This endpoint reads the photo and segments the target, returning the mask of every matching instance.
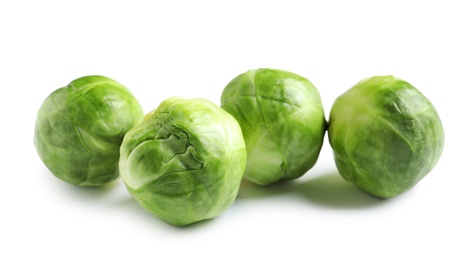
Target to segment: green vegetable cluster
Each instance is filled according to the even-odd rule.
[[[443,150],[444,132],[439,116],[433,105],[421,92],[405,81],[391,76],[377,76],[363,80],[338,97],[332,105],[328,122],[325,118],[321,98],[317,88],[306,78],[287,71],[271,69],[256,69],[240,74],[228,83],[221,94],[221,107],[206,99],[174,97],[166,99],[144,117],[140,104],[126,87],[105,76],[88,76],[77,79],[50,94],[39,109],[34,132],[34,143],[39,156],[49,170],[58,178],[70,184],[82,186],[101,186],[121,177],[131,195],[141,206],[157,217],[173,225],[182,226],[219,216],[234,203],[243,178],[259,185],[268,185],[280,181],[294,180],[306,174],[316,163],[327,131],[337,169],[342,177],[373,196],[384,198],[394,197],[412,188],[434,168]]]

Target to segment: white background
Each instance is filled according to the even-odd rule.
[[[0,193],[0,259],[325,259],[473,259],[472,168],[472,134],[473,10],[466,1],[324,1],[200,1],[0,1],[1,166]],[[442,119],[446,134],[444,153],[435,169],[412,190],[394,199],[381,200],[368,196],[343,180],[337,173],[329,144],[325,143],[316,166],[300,179],[291,183],[260,187],[244,182],[235,204],[219,218],[183,228],[173,227],[152,216],[133,201],[120,179],[102,189],[79,188],[59,181],[44,166],[37,155],[33,143],[33,130],[37,110],[50,92],[81,76],[99,73],[112,78],[130,88],[147,113],[169,96],[204,97],[218,104],[221,91],[232,78],[245,71],[260,67],[290,70],[311,80],[321,93],[327,116],[335,98],[364,77],[390,74],[406,80],[423,92],[435,105]]]

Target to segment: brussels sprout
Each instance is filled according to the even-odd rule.
[[[41,159],[50,171],[58,178],[66,182],[81,186],[99,186],[116,179],[119,175],[118,163],[119,159],[119,150],[123,137],[128,130],[142,119],[143,113],[140,105],[128,89],[112,79],[102,76],[86,76],[75,80],[65,87],[57,89],[48,96],[39,110],[35,127],[34,142],[37,151]]]
[[[126,134],[120,150],[120,173],[129,191],[138,203],[154,215],[173,225],[181,226],[218,216],[234,202],[243,176],[246,160],[246,150],[241,130],[236,120],[222,109],[208,100],[202,99],[189,99],[174,97],[163,101],[156,110],[149,113],[141,123],[137,125]]]
[[[342,177],[351,182],[368,193],[381,198],[387,198],[394,197],[410,189],[432,170],[441,155],[444,141],[444,131],[439,117],[433,105],[425,96],[406,81],[390,76],[377,76],[361,81],[336,99],[330,112],[328,134],[330,143],[333,149],[336,165]]]
[[[241,126],[245,140],[248,153],[248,160],[244,176],[250,181],[262,185],[266,185],[281,180],[288,180],[300,177],[313,167],[321,149],[326,128],[326,122],[319,92],[309,80],[293,73],[285,71],[272,69],[251,70],[236,77],[225,88],[221,97],[222,108],[234,116]]]

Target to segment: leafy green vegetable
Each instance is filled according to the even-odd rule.
[[[83,186],[99,186],[116,179],[119,175],[118,165],[120,145],[125,134],[130,128],[142,119],[143,113],[140,105],[128,89],[112,79],[102,76],[86,76],[75,80],[65,87],[57,89],[47,97],[39,110],[35,127],[34,143],[38,153],[43,162],[55,176],[64,181],[73,184]]]
[[[433,105],[425,96],[406,81],[390,76],[377,76],[363,80],[337,98],[333,105],[330,113],[328,133],[330,143],[334,151],[334,156],[337,167],[343,177],[365,191],[375,196],[385,198],[394,197],[410,189],[433,169],[442,153],[444,141],[444,131],[439,117]]]
[[[319,92],[309,80],[293,73],[281,70],[267,69],[251,70],[236,77],[225,87],[221,97],[222,108],[234,116],[241,126],[245,140],[248,153],[248,160],[245,173],[247,179],[257,184],[266,185],[282,179],[294,179],[300,177],[313,167],[321,149],[326,128],[326,122]]]
[[[181,226],[218,216],[234,202],[243,176],[247,155],[241,130],[236,120],[222,109],[206,99],[189,99],[174,97],[163,101],[156,110],[149,113],[141,123],[137,125],[127,133],[121,146],[120,173],[130,193],[142,206],[156,216],[173,225]]]

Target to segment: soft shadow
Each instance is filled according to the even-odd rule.
[[[157,222],[162,224],[161,222],[165,223],[165,222],[156,217],[149,212],[144,208],[130,195],[129,195],[111,204],[110,203],[110,207],[115,208],[127,213],[127,214],[131,214],[139,220],[150,222]]]
[[[42,168],[42,174],[47,176],[57,187],[63,191],[68,193],[72,193],[73,195],[82,199],[95,200],[99,197],[103,197],[111,192],[118,184],[121,180],[119,178],[102,186],[94,187],[84,187],[76,185],[71,184],[63,181],[54,176],[47,168]]]
[[[125,209],[125,211],[132,212],[136,212],[140,214],[138,215],[146,216],[150,215],[150,213],[140,206],[138,202],[130,195],[123,198],[110,204],[110,207],[115,208]]]
[[[264,186],[254,184],[244,179],[241,184],[237,198],[238,200],[249,199],[262,199],[277,196],[286,196],[289,194],[294,197],[300,197],[308,201],[313,204],[331,208],[352,209],[357,209],[377,206],[384,204],[386,200],[371,196],[358,188],[341,177],[338,172],[333,172],[308,180],[303,180],[283,181]]]
[[[98,197],[102,197],[108,194],[118,185],[119,179],[113,181],[102,186],[96,187],[83,187],[65,183],[69,185],[68,189],[76,195],[82,198],[86,199],[90,199],[94,200]]]
[[[140,220],[153,223],[154,227],[165,228],[169,229],[186,231],[187,230],[196,230],[202,228],[209,225],[217,219],[204,220],[184,226],[176,226],[172,225],[161,219],[155,216],[144,208],[130,195],[129,197],[120,200],[110,205],[115,208],[120,208],[120,209],[129,213],[132,212],[134,217]]]
[[[190,224],[186,226],[182,226],[178,227],[167,224],[169,225],[176,229],[183,231],[192,231],[201,229],[211,225],[219,220],[219,217],[216,217],[216,218],[204,220]]]
[[[290,181],[282,181],[278,182],[268,185],[262,186],[264,185],[259,185],[252,183],[245,179],[243,179],[241,183],[237,198],[238,199],[258,199],[262,198],[282,195],[294,192],[296,184]]]
[[[305,182],[299,184],[297,190],[303,197],[312,203],[332,208],[356,209],[377,206],[383,204],[387,200],[374,197],[364,192],[345,180],[336,172],[332,173],[326,174]]]

